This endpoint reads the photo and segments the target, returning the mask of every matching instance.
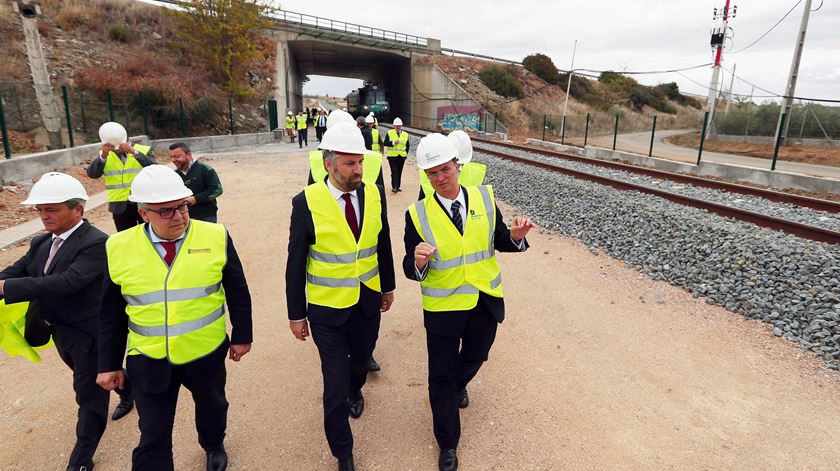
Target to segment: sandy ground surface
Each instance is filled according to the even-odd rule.
[[[792,344],[772,336],[769,326],[709,305],[670,285],[650,280],[617,260],[593,254],[577,241],[535,230],[529,238],[532,248],[524,254],[500,254],[508,312],[488,361],[470,387],[471,406],[462,413],[461,470],[629,469],[837,469],[840,458],[837,438],[840,428],[840,375]],[[238,364],[228,363],[229,428],[226,443],[232,470],[330,470],[336,467],[323,435],[319,360],[313,341],[296,342],[288,329],[282,278],[286,257],[291,197],[303,188],[307,171],[306,156],[288,144],[207,156],[220,175],[226,191],[220,201],[220,219],[226,223],[242,257],[254,301],[255,348]],[[376,357],[384,369],[371,377],[365,389],[366,409],[361,419],[353,421],[356,465],[362,470],[435,470],[437,457],[427,396],[425,342],[418,285],[398,275],[395,305],[384,317]],[[0,360],[0,469],[62,470],[74,441],[75,408],[69,370],[51,349],[39,365],[3,356]],[[137,414],[133,412],[119,422],[110,422],[95,458],[96,470],[129,470],[131,449],[138,443]],[[174,436],[176,470],[204,470],[204,455],[197,442],[190,394],[182,389]],[[396,260],[402,259],[403,212],[417,195],[416,168],[411,160],[404,171],[404,192],[388,199]],[[25,244],[0,251],[0,265],[5,266],[24,253]],[[112,232],[112,223],[104,208],[93,211],[90,218],[99,227]],[[517,209],[502,205],[507,221]]]

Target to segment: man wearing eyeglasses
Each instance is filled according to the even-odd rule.
[[[435,133],[421,139],[416,152],[418,166],[425,171],[435,192],[410,206],[406,214],[404,272],[407,278],[420,282],[427,339],[429,395],[433,418],[434,434],[440,449],[439,466],[440,471],[454,471],[458,466],[456,450],[460,437],[459,408],[468,408],[467,386],[487,359],[496,334],[497,326],[504,318],[501,273],[495,258],[495,251],[520,252],[528,248],[525,237],[533,225],[529,218],[520,216],[513,218],[510,230],[504,223],[490,186],[461,186],[458,180],[457,149],[444,135]]]
[[[134,385],[141,437],[132,457],[132,470],[173,470],[172,433],[177,400],[181,384],[190,391],[195,402],[195,421],[200,445],[205,450],[207,470],[218,471],[226,469],[228,461],[224,446],[228,404],[225,395],[226,371],[224,357],[237,362],[250,351],[252,338],[251,299],[241,264],[231,239],[223,225],[190,220],[187,200],[192,194],[172,168],[153,164],[143,169],[132,182],[130,199],[138,204],[139,212],[146,224],[112,235],[106,243],[108,269],[105,273],[105,288],[99,315],[100,343],[98,384],[108,390],[121,386],[126,380],[121,368],[127,341],[126,370]],[[228,338],[225,320],[225,304],[229,307],[232,332]]]

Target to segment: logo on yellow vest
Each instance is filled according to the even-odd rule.
[[[208,248],[197,248],[195,249],[191,248],[189,249],[188,250],[188,254],[208,253],[210,253],[212,249]]]

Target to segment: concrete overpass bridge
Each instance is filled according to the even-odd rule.
[[[379,82],[387,90],[392,112],[408,125],[435,129],[441,117],[447,113],[482,113],[482,108],[458,85],[433,64],[422,63],[421,59],[432,55],[449,54],[467,55],[495,61],[512,62],[501,59],[442,48],[440,39],[427,38],[288,11],[278,10],[270,14],[275,23],[272,34],[277,43],[275,94],[279,113],[299,110],[303,107],[302,78],[308,74],[354,78]]]

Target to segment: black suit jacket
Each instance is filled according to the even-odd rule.
[[[424,309],[424,326],[435,334],[447,336],[455,332],[460,332],[463,325],[466,321],[469,311],[458,311],[432,312]],[[419,281],[415,268],[414,251],[417,245],[423,240],[415,228],[408,211],[405,212],[405,230],[404,241],[406,253],[402,263],[405,276],[412,280]],[[518,252],[527,250],[528,246],[527,240],[523,241],[522,250],[512,241],[509,230],[503,220],[502,215],[497,205],[495,209],[494,247],[496,251],[505,252]],[[479,292],[479,305],[485,309],[500,323],[504,320],[505,312],[503,298],[499,298]],[[468,195],[462,185],[462,191],[465,198],[467,212],[470,206]],[[448,211],[434,193],[432,196],[448,216]],[[450,218],[449,223],[454,225]]]
[[[97,344],[97,317],[101,294],[102,278],[106,265],[105,242],[108,236],[85,221],[61,245],[46,273],[43,271],[52,243],[52,234],[48,233],[34,238],[27,253],[23,257],[0,273],[0,279],[5,280],[4,296],[7,303],[29,301],[39,303],[41,317],[52,325],[55,336],[61,341],[79,346],[89,352],[95,351]],[[27,327],[33,325],[28,317]],[[27,333],[28,340],[32,333]]]
[[[339,309],[307,303],[306,294],[306,268],[309,246],[315,243],[316,237],[312,216],[303,191],[293,198],[287,265],[285,273],[288,314],[289,320],[300,320],[308,317],[311,322],[338,325],[344,323],[350,315],[351,308]],[[395,275],[384,191],[381,186],[377,186],[382,202],[382,211],[381,215],[382,229],[379,234],[377,249],[380,279],[382,292],[389,292],[395,290]],[[358,305],[366,316],[380,315],[381,293],[373,291],[362,284]],[[357,191],[360,210],[360,232],[364,224],[364,182]]]

